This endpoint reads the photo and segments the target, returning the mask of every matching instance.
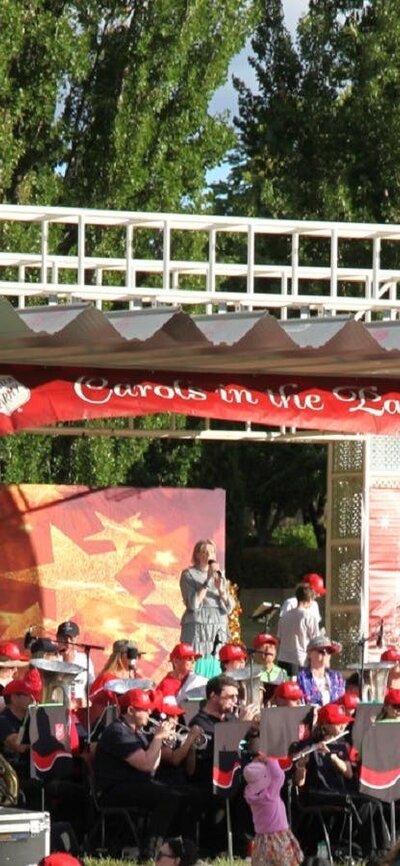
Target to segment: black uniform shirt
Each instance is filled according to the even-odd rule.
[[[95,756],[95,772],[96,786],[99,791],[104,791],[123,782],[139,782],[151,778],[152,773],[139,770],[127,763],[126,758],[138,750],[147,750],[149,744],[145,735],[140,731],[134,731],[124,719],[120,717],[106,727],[97,746]]]

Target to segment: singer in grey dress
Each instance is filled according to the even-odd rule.
[[[194,649],[204,657],[209,657],[215,654],[217,646],[229,641],[228,618],[234,608],[236,603],[230,591],[229,581],[223,576],[216,559],[216,552],[214,543],[209,540],[201,540],[195,544],[192,558],[193,564],[182,572],[180,579],[180,587],[185,608],[185,612],[182,617],[180,641],[193,645]]]

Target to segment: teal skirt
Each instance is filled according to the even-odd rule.
[[[221,666],[219,660],[213,656],[209,656],[196,660],[195,665],[195,672],[209,679],[220,674],[221,672]]]

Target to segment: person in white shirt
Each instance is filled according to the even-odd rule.
[[[297,607],[287,612],[279,620],[277,636],[279,640],[278,661],[279,665],[286,670],[289,676],[294,676],[305,663],[307,656],[307,649],[309,642],[319,634],[319,624],[317,618],[308,612],[313,600],[313,591],[310,586],[300,585],[296,591]]]
[[[318,603],[316,600],[318,597],[325,596],[327,591],[324,585],[323,579],[319,574],[312,572],[303,575],[298,585],[305,585],[310,586],[314,593],[314,597],[310,606],[308,609],[308,613],[316,617],[319,624],[321,621],[321,616]],[[293,609],[297,608],[297,601],[296,594],[283,602],[280,611],[280,617]]]
[[[82,668],[82,672],[76,676],[71,685],[71,695],[75,702],[75,706],[85,707],[87,704],[87,697],[88,689],[94,678],[94,670],[92,661],[89,657],[89,669],[87,673],[87,662],[86,653],[78,650],[74,644],[80,633],[78,625],[72,621],[67,621],[59,624],[57,630],[57,640],[60,646],[64,661],[78,666]]]

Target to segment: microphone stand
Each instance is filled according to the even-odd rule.
[[[250,703],[253,703],[254,697],[253,681],[254,659],[254,654],[258,651],[254,649],[246,647],[246,652],[249,656],[250,681],[249,694],[250,699]]]
[[[82,648],[85,654],[86,688],[86,697],[87,701],[86,712],[87,736],[87,748],[90,749],[91,739],[91,726],[90,713],[89,690],[90,685],[89,681],[90,675],[90,654],[91,650],[100,650],[102,651],[106,648],[103,646],[87,643],[72,641],[67,643],[67,647],[72,646]]]
[[[369,642],[371,638],[368,636],[361,635],[356,645],[360,650],[360,670],[359,693],[359,697],[362,702],[363,698],[364,673],[365,669],[364,648],[365,644]]]

